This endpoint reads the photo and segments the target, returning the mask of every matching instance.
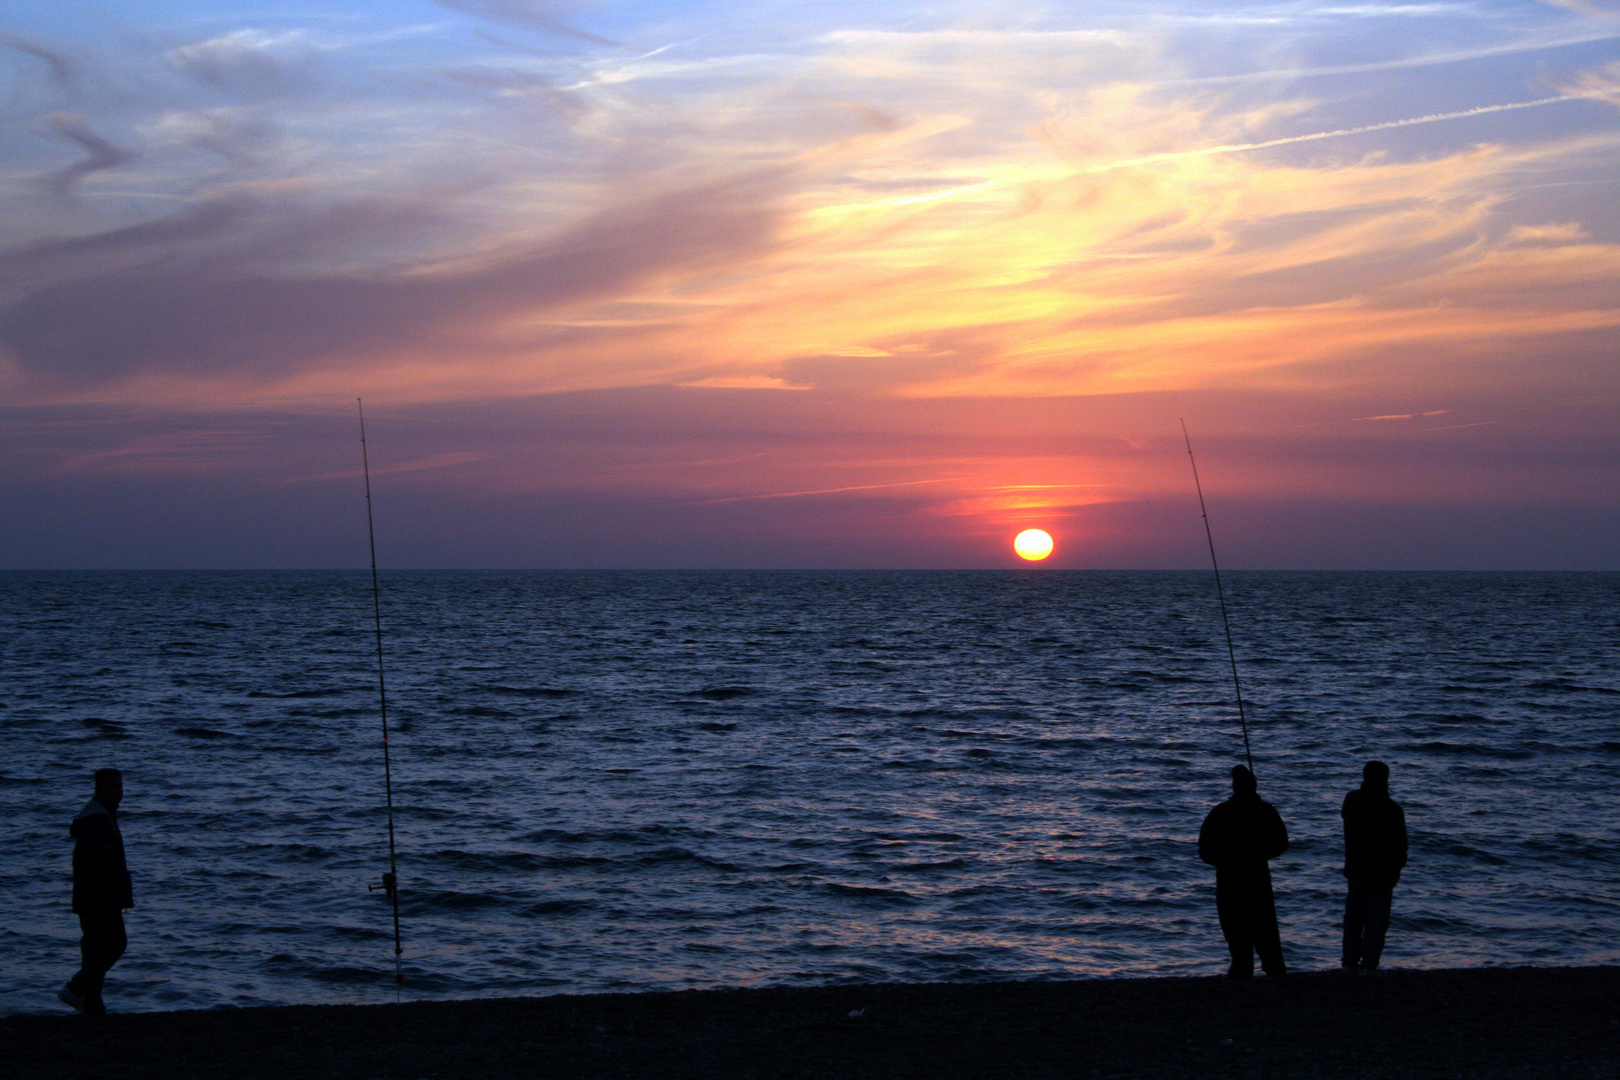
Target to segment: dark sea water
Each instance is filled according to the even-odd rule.
[[[407,998],[783,984],[1218,973],[1226,963],[1195,832],[1241,752],[1217,606],[1207,573],[1042,572],[392,572],[383,576]],[[109,978],[108,1004],[118,1010],[393,999],[388,902],[366,888],[388,867],[368,576],[358,573],[0,573],[0,810],[5,826],[0,1012],[55,1010],[54,993],[77,963],[67,828],[100,765],[126,770],[123,826],[136,883],[130,952]],[[1273,866],[1287,956],[1298,970],[1337,966],[1340,803],[1370,756],[1388,760],[1413,833],[1412,862],[1396,894],[1390,967],[1620,962],[1620,574],[1245,574],[1227,580],[1261,791],[1282,810],[1294,844]]]

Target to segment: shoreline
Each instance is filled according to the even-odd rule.
[[[10,1078],[115,1076],[122,1080],[185,1080],[190,1077],[307,1078],[339,1076],[435,1080],[552,1077],[914,1077],[919,1078],[1060,1077],[1547,1077],[1620,1080],[1620,967],[1496,968],[1396,971],[1372,980],[1325,971],[1238,983],[1216,976],[1042,982],[887,984],[423,1001],[398,1004],[269,1006],[85,1017],[31,1014],[0,1018],[0,1069]]]

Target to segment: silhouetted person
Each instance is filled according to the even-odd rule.
[[[94,794],[71,824],[71,834],[74,838],[72,911],[78,914],[82,932],[81,945],[82,966],[58,994],[59,999],[82,1013],[99,1016],[106,1010],[101,996],[105,975],[124,953],[127,943],[122,911],[133,906],[131,877],[127,869],[122,838],[114,815],[123,796],[122,772],[109,768],[94,772]]]
[[[1371,974],[1377,971],[1389,922],[1393,890],[1408,859],[1408,840],[1403,809],[1388,794],[1389,766],[1377,760],[1364,765],[1362,786],[1346,794],[1341,811],[1345,833],[1345,856],[1344,875],[1348,882],[1345,908],[1342,964],[1346,972]]]
[[[1219,922],[1231,955],[1230,978],[1253,978],[1254,955],[1258,953],[1263,970],[1273,978],[1287,975],[1281,949],[1268,861],[1282,854],[1289,844],[1286,828],[1277,810],[1258,796],[1256,779],[1246,767],[1239,765],[1232,769],[1233,797],[1217,805],[1205,819],[1199,837],[1200,859],[1216,867],[1216,899]]]

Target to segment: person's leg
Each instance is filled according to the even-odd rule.
[[[1217,888],[1216,898],[1218,915],[1222,932],[1228,946],[1231,962],[1228,973],[1229,978],[1249,978],[1253,976],[1253,944],[1249,931],[1246,905],[1234,889]]]
[[[1256,895],[1252,906],[1253,918],[1253,940],[1255,949],[1259,955],[1262,968],[1268,976],[1279,977],[1287,974],[1280,943],[1280,936],[1272,891],[1268,882],[1266,887]]]
[[[1362,937],[1361,962],[1364,969],[1370,972],[1377,971],[1383,949],[1390,918],[1393,888],[1366,887],[1366,919]]]
[[[99,1011],[104,980],[107,972],[123,954],[128,944],[121,911],[80,914],[82,934],[81,943],[82,968],[69,983],[69,988],[84,999],[86,1011]]]
[[[81,967],[68,981],[66,990],[81,999],[85,996],[88,978],[95,967],[101,951],[99,931],[100,927],[95,915],[80,913],[79,918],[81,929],[80,951],[81,955]]]
[[[1342,966],[1348,971],[1355,972],[1363,954],[1362,942],[1367,914],[1367,896],[1365,887],[1354,881],[1347,881],[1343,929]]]
[[[103,974],[121,959],[125,953],[128,945],[126,928],[122,911],[115,911],[110,917],[110,932],[109,951],[106,958],[106,967]]]

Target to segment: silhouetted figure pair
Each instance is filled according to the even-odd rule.
[[[84,1014],[99,1015],[106,1011],[101,995],[106,973],[124,953],[127,943],[122,911],[133,906],[131,878],[126,865],[123,843],[115,815],[123,796],[122,773],[108,767],[94,773],[94,794],[71,824],[70,833],[76,841],[72,859],[73,875],[72,910],[80,917],[82,967],[59,992],[58,999]]]
[[[1345,838],[1344,875],[1348,882],[1345,908],[1342,966],[1350,974],[1376,974],[1389,924],[1393,889],[1408,858],[1408,839],[1403,809],[1388,795],[1389,767],[1381,761],[1370,761],[1364,766],[1362,786],[1346,795],[1341,809]]]
[[[1285,975],[1268,861],[1282,854],[1288,847],[1287,830],[1277,810],[1258,796],[1256,780],[1247,767],[1235,766],[1232,772],[1233,797],[1215,807],[1202,824],[1199,841],[1200,859],[1217,867],[1216,901],[1221,928],[1232,956],[1229,978],[1252,978],[1255,954],[1269,977]],[[1372,974],[1377,971],[1390,919],[1392,893],[1408,857],[1408,840],[1403,809],[1388,794],[1389,767],[1373,760],[1364,766],[1362,787],[1347,794],[1340,812],[1344,822],[1346,895],[1342,965],[1348,973]]]
[[[1240,765],[1232,768],[1232,797],[1216,806],[1203,822],[1199,839],[1199,857],[1216,868],[1216,901],[1220,925],[1232,958],[1228,976],[1235,979],[1253,977],[1254,956],[1258,954],[1263,970],[1272,978],[1287,975],[1281,947],[1268,862],[1288,849],[1288,834],[1277,809],[1259,797],[1255,778],[1250,770]]]

